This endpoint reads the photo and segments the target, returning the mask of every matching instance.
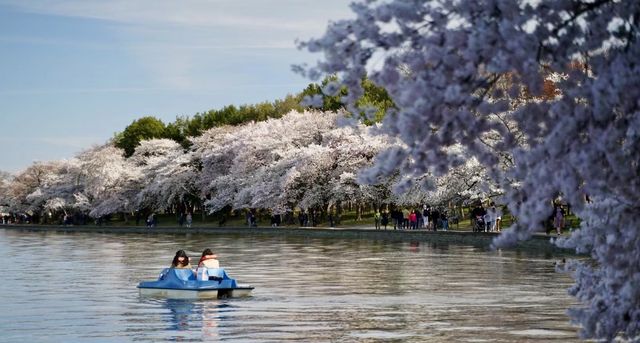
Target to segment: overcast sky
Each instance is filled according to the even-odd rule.
[[[150,114],[170,123],[179,115],[190,115],[231,104],[240,105],[274,100],[301,91],[310,82],[291,72],[291,64],[315,61],[320,57],[295,49],[295,40],[321,36],[329,21],[350,17],[349,0],[214,0],[207,1],[125,0],[0,0],[0,140],[2,152],[0,170],[15,172],[38,160],[42,161],[69,158],[81,150],[104,142],[138,118]]]

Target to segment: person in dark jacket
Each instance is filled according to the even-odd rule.
[[[192,268],[189,262],[189,258],[185,251],[183,250],[179,250],[174,257],[171,266],[171,268],[184,269],[190,269]]]
[[[382,212],[381,217],[381,225],[384,226],[385,231],[389,222],[389,214],[386,210]]]

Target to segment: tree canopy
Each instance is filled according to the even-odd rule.
[[[188,137],[195,137],[212,128],[228,125],[239,125],[254,121],[264,121],[271,118],[279,118],[293,110],[302,112],[306,107],[300,103],[306,97],[319,96],[324,104],[318,108],[324,111],[337,111],[343,108],[341,97],[347,95],[347,88],[342,88],[339,94],[330,94],[326,88],[337,78],[330,76],[324,79],[320,84],[311,83],[297,95],[290,95],[272,102],[264,102],[256,104],[235,106],[229,105],[217,110],[213,109],[202,113],[197,113],[191,117],[187,116],[177,116],[174,121],[165,125],[162,121],[152,116],[148,116],[135,120],[121,132],[115,134],[114,142],[117,147],[124,149],[126,158],[131,156],[138,145],[142,140],[156,138],[166,138],[180,143],[184,148],[188,148],[190,144]],[[371,80],[364,78],[362,84],[365,90],[359,102],[364,107],[370,107],[369,112],[373,111],[371,118],[365,118],[368,124],[381,121],[388,109],[394,106],[390,98],[384,89],[375,85]],[[359,112],[358,116],[365,117],[365,112]]]
[[[115,143],[116,146],[124,150],[127,157],[132,155],[134,153],[135,149],[142,140],[156,138],[160,138],[166,136],[166,126],[162,121],[152,116],[147,116],[133,121],[122,133],[116,136]],[[174,126],[172,126],[172,131],[175,131]]]

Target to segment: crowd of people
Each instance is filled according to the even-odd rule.
[[[424,229],[434,231],[447,231],[452,220],[454,224],[458,224],[458,216],[450,216],[446,208],[434,207],[425,205],[420,208],[412,208],[390,207],[382,209],[376,209],[373,217],[375,229],[386,229],[391,227],[395,230],[411,230]],[[298,225],[302,227],[316,226],[326,220],[330,227],[340,224],[340,216],[331,211],[327,212],[326,218],[321,219],[320,212],[309,210],[301,210],[296,213],[288,211],[285,215],[277,214],[272,214],[270,218],[270,226],[277,227],[284,225]],[[486,207],[479,201],[470,212],[469,216],[472,232],[501,232],[502,226],[502,208],[491,201]],[[560,236],[567,225],[566,220],[568,205],[558,202],[554,202],[552,212],[542,225],[548,235],[553,231]],[[54,216],[43,222],[63,225],[87,225],[87,215],[65,213],[58,221]],[[0,224],[29,224],[33,222],[41,222],[41,218],[34,218],[26,214],[1,214],[0,219]],[[177,221],[180,226],[191,227],[193,222],[192,212],[184,212],[177,216]],[[148,228],[154,228],[159,224],[158,216],[155,212],[151,212],[144,221]],[[258,227],[258,219],[255,211],[246,211],[246,223],[251,227]],[[109,216],[95,218],[96,225],[101,225],[110,220]],[[143,217],[141,212],[135,211],[136,225],[139,225]]]
[[[492,201],[486,209],[480,202],[471,212],[471,217],[470,217],[472,229],[475,232],[500,232],[502,224],[502,212],[501,208],[496,206],[497,205]],[[559,202],[553,202],[553,210],[547,220],[543,225],[548,236],[553,230],[559,237],[565,227],[566,214],[564,206]]]
[[[376,210],[374,217],[375,229],[387,229],[387,227],[392,225],[394,230],[410,230],[425,229],[435,231],[441,230],[446,231],[449,229],[449,216],[447,211],[436,207],[424,205],[422,209],[394,208],[390,210]]]
[[[502,211],[493,201],[486,210],[480,202],[471,212],[471,216],[470,218],[472,226],[474,232],[501,232]]]

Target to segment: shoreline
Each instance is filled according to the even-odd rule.
[[[365,227],[361,228],[296,227],[193,227],[189,228],[176,226],[158,227],[151,228],[136,226],[124,226],[120,227],[106,226],[50,226],[13,224],[15,225],[0,225],[1,229],[36,232],[93,233],[107,234],[122,233],[153,234],[229,234],[252,235],[285,236],[316,238],[364,239],[373,240],[402,241],[410,242],[414,241],[441,244],[451,244],[470,245],[489,249],[492,241],[500,233],[492,233],[450,230],[446,231],[408,230],[378,229]],[[565,255],[576,255],[575,251],[557,247],[549,240],[554,236],[534,235],[529,240],[521,242],[515,247],[506,248],[510,250],[534,250],[547,253],[559,253]]]

